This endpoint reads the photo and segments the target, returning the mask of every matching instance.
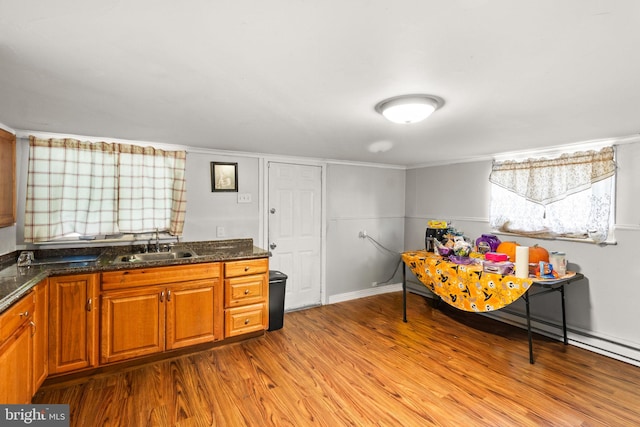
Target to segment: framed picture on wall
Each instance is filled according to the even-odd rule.
[[[211,170],[212,192],[238,192],[238,163],[211,162]]]

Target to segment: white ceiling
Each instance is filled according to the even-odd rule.
[[[315,0],[117,0],[0,0],[0,122],[13,129],[165,143],[227,150],[412,166],[489,156],[493,154],[637,134],[640,129],[640,0],[454,0]],[[394,125],[373,110],[381,99],[408,93],[426,93],[442,97],[446,104],[422,124]],[[371,143],[389,141],[394,145],[388,152],[370,152]]]

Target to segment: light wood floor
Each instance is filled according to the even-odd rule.
[[[408,323],[403,323],[401,317],[401,293],[392,293],[285,314],[285,328],[254,339],[109,375],[100,375],[78,383],[48,386],[36,395],[34,403],[70,403],[72,426],[403,426],[640,426],[640,368],[539,336],[534,336],[535,365],[529,364],[526,331],[473,314],[461,312],[444,304],[434,309],[429,300],[411,293],[408,297]]]

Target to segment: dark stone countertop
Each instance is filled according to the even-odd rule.
[[[0,256],[0,314],[30,291],[34,286],[44,279],[51,276],[125,270],[163,266],[193,264],[211,262],[263,258],[268,257],[268,251],[264,250],[253,245],[253,239],[234,239],[215,241],[183,242],[175,245],[176,249],[195,251],[196,257],[167,260],[128,262],[116,263],[112,262],[122,255],[142,252],[143,245],[95,247],[87,248],[34,250],[35,264],[27,267],[18,267],[16,262],[20,251]],[[93,254],[95,261],[68,262],[61,262],[60,258],[70,256],[81,257]],[[48,264],[46,260],[56,261]]]

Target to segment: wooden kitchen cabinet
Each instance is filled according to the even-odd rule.
[[[0,227],[12,226],[16,220],[16,139],[15,135],[0,128]]]
[[[96,302],[98,286],[98,274],[80,274],[74,275],[53,277],[49,278],[49,360],[48,367],[50,375],[60,374],[97,366],[98,342],[97,338],[98,316],[98,308]]]
[[[35,293],[31,292],[0,315],[0,404],[29,404],[34,393],[33,382],[33,313],[35,309]]]
[[[268,293],[269,289],[268,278],[268,258],[225,262],[224,266],[225,316],[225,338],[268,329]]]
[[[221,280],[220,263],[201,264],[184,266],[159,267],[152,269],[140,269],[103,273],[102,282],[103,292],[101,298],[101,363],[110,363],[207,342],[212,342],[223,338],[223,292]]]
[[[165,319],[163,302],[160,297],[164,289],[160,287],[145,287],[127,291],[118,291],[102,293],[100,306],[101,315],[100,338],[101,345],[100,363],[109,363],[160,352],[164,350]]]
[[[219,278],[215,282],[211,280],[204,280],[175,285],[168,289],[166,309],[166,349],[176,349],[196,344],[223,339],[223,318],[222,314],[223,308],[222,299],[223,291],[221,282]]]
[[[33,391],[37,391],[48,375],[48,310],[49,306],[48,289],[48,278],[35,285],[33,292],[35,299],[35,308],[33,320]]]

